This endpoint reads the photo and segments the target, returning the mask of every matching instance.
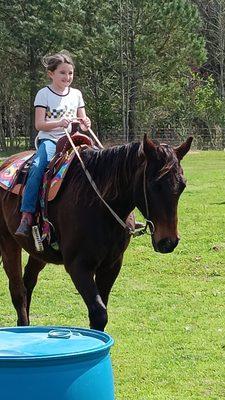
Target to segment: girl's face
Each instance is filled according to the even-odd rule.
[[[52,83],[54,88],[59,90],[62,91],[69,87],[73,80],[74,69],[72,65],[67,63],[62,63],[57,66],[57,67],[53,72],[48,70],[48,74],[51,79],[52,79]]]

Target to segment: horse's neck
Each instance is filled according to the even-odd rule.
[[[133,143],[125,146],[118,147],[118,155],[114,165],[110,168],[111,179],[112,183],[110,188],[111,194],[108,193],[107,196],[114,210],[123,216],[128,214],[134,209],[135,205],[134,192],[135,194],[135,186],[138,180],[140,180],[142,175],[142,169],[139,154],[139,149],[140,145],[137,143]]]
[[[141,172],[141,163],[139,155],[139,149],[140,145],[137,143],[121,146],[94,152],[86,149],[82,155],[83,162],[93,181],[92,183],[87,183],[87,179],[80,173],[81,165],[78,167],[77,160],[75,160],[74,168],[70,168],[67,177],[67,181],[69,184],[65,186],[68,196],[74,196],[74,206],[80,202],[84,205],[93,205],[96,200],[99,205],[99,193],[96,197],[96,191],[92,189],[95,186],[103,199],[122,218],[126,217],[135,206],[134,198],[135,186],[139,178],[137,178]]]

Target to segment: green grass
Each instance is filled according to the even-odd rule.
[[[172,254],[164,255],[153,252],[149,236],[134,239],[126,252],[122,271],[112,291],[108,308],[109,316],[107,331],[116,340],[111,352],[115,380],[116,400],[205,400],[221,400],[225,398],[225,230],[225,152],[192,152],[182,162],[188,182],[187,188],[181,198],[179,206],[179,226],[181,237],[180,244]],[[41,274],[33,298],[31,313],[31,321],[33,325],[72,325],[88,327],[88,322],[84,303],[74,289],[69,277],[62,268],[49,265]],[[9,297],[7,280],[1,268],[0,273],[0,325],[15,325],[16,317]]]

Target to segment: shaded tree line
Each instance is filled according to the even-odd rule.
[[[93,122],[93,128],[101,140],[119,135],[126,141],[134,140],[139,131],[146,132],[165,125],[179,126],[179,134],[184,135],[191,130],[204,126],[211,136],[216,128],[222,136],[224,97],[224,55],[222,21],[223,13],[217,10],[218,24],[221,28],[216,58],[214,54],[214,34],[218,35],[213,29],[215,21],[211,11],[212,3],[225,4],[221,1],[155,0],[74,0],[40,0],[37,4],[35,0],[0,1],[0,145],[4,149],[6,137],[27,136],[31,147],[35,137],[33,100],[37,90],[48,82],[41,61],[43,55],[65,49],[69,50],[74,59],[76,68],[74,85],[82,90],[85,99],[87,111]],[[209,7],[206,11],[206,2]]]

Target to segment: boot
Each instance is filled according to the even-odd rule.
[[[32,223],[33,221],[33,217],[32,213],[28,212],[23,212],[20,224],[15,233],[16,236],[21,237],[27,237],[30,235]]]

